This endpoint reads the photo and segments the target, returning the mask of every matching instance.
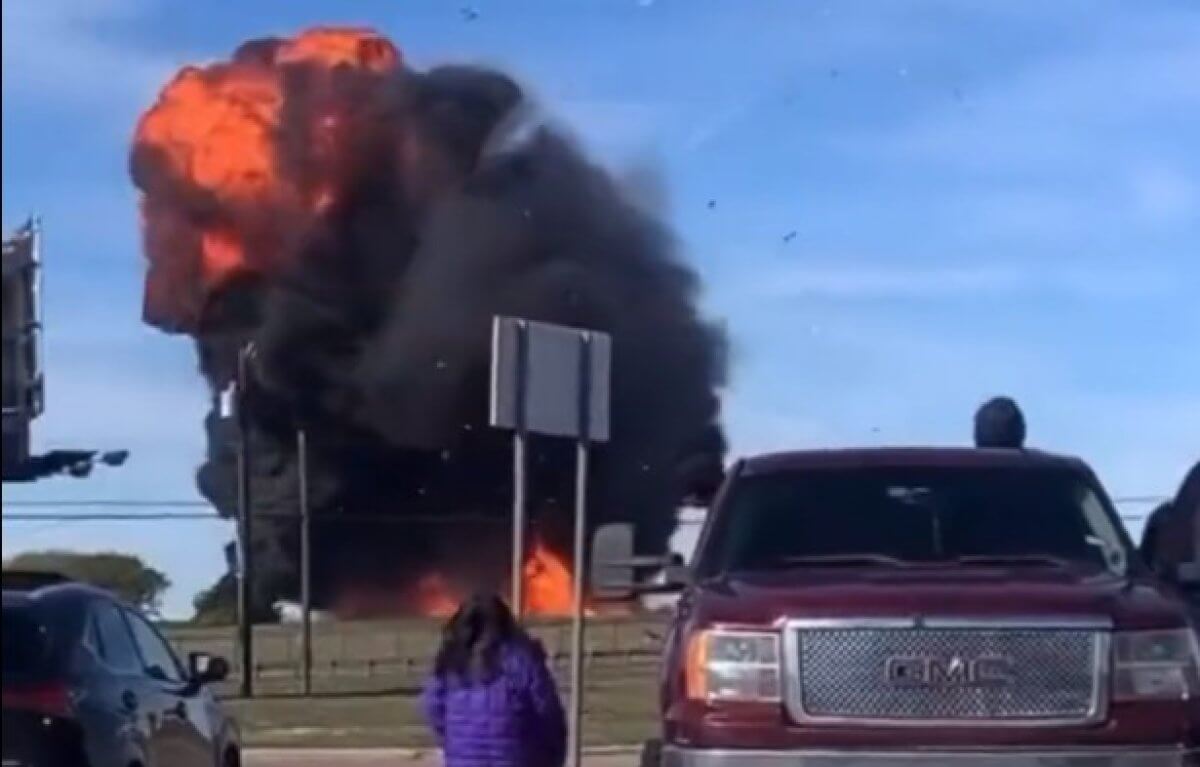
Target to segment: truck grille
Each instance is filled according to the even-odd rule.
[[[1102,681],[1108,634],[1096,630],[880,628],[818,629],[795,629],[796,664],[789,699],[794,715],[803,720],[880,720],[901,724],[934,722],[974,724],[1039,721],[1067,724],[1091,721],[1102,715]]]

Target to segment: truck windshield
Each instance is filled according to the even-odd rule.
[[[1092,566],[1123,574],[1128,563],[1128,547],[1112,511],[1088,476],[1067,469],[991,468],[902,468],[808,470],[747,477],[739,481],[715,522],[697,569],[706,577],[723,572],[802,567],[873,565],[894,566],[938,563],[971,566],[1003,565],[1037,567]]]

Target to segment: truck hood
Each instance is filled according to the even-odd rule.
[[[789,618],[906,618],[943,616],[959,618],[1046,617],[1098,617],[1111,619],[1115,628],[1126,630],[1172,628],[1187,625],[1183,603],[1154,580],[1139,577],[1127,578],[1094,570],[1028,566],[972,568],[871,566],[802,568],[776,572],[735,574],[701,583],[692,590],[685,602],[700,622],[767,625]]]

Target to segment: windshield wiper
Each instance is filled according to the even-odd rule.
[[[1048,566],[1060,568],[1067,568],[1072,566],[1071,562],[1065,559],[1049,555],[1010,555],[998,554],[996,555],[974,555],[957,557],[953,560],[955,564],[989,566],[1015,565]]]
[[[778,563],[790,566],[845,566],[868,565],[884,565],[896,567],[905,567],[911,565],[907,561],[891,556],[879,554],[862,553],[858,554],[807,556],[784,557],[774,560]]]

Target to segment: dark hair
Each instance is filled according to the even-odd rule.
[[[1150,515],[1143,537],[1141,549],[1146,559],[1159,569],[1195,560],[1198,553],[1197,548],[1200,544],[1200,461],[1190,468],[1175,498],[1162,504]]]
[[[499,652],[504,645],[525,636],[511,611],[500,597],[491,593],[476,593],[462,603],[457,611],[444,625],[442,641],[435,662],[435,673],[441,678],[456,678],[468,682],[492,680],[499,672]]]
[[[1015,401],[1008,397],[996,397],[983,404],[976,412],[974,424],[974,437],[976,448],[996,448],[1019,449],[1023,447],[1026,437],[1026,424],[1023,413]]]
[[[1200,515],[1200,461],[1197,461],[1191,468],[1184,479],[1174,500],[1175,505],[1182,514]]]

